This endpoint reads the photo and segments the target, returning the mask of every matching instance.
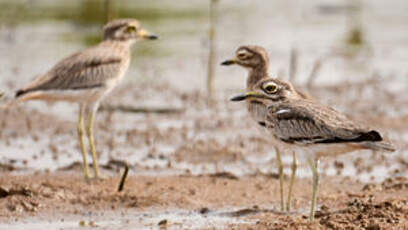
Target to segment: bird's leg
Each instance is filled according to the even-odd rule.
[[[278,165],[278,169],[280,184],[280,189],[281,207],[281,211],[285,211],[284,193],[283,186],[284,181],[283,174],[283,165],[281,157],[281,154],[278,148],[276,146],[275,148]]]
[[[314,220],[315,211],[316,205],[317,197],[319,182],[319,171],[318,169],[319,165],[319,161],[320,160],[316,159],[315,160],[309,159],[309,164],[311,168],[313,176],[313,189],[312,200],[310,216],[310,222],[313,222]]]
[[[290,211],[291,201],[291,197],[294,183],[296,175],[297,166],[298,166],[296,155],[296,154],[294,151],[293,153],[292,168],[291,166],[292,171],[291,178],[289,186],[288,195],[287,206],[286,204],[287,211]]]
[[[87,159],[87,155],[85,142],[85,138],[84,133],[85,135],[84,126],[84,118],[83,114],[84,112],[84,108],[81,104],[80,106],[79,111],[79,118],[77,126],[78,136],[80,143],[81,152],[82,152],[83,161],[85,177],[86,179],[90,179],[92,177],[89,170]]]
[[[94,120],[97,109],[97,105],[93,108],[91,109],[87,125],[87,133],[90,146],[90,148],[92,155],[93,162],[93,166],[95,173],[95,178],[97,179],[101,179],[104,177],[100,174],[99,169],[98,159],[94,142],[93,128]]]

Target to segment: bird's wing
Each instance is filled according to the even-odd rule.
[[[44,75],[36,79],[21,90],[17,91],[17,96],[30,92],[40,90],[52,90],[56,89],[60,90],[94,88],[103,86],[106,80],[115,76],[120,70],[120,65],[123,60],[119,52],[112,48],[108,47],[97,46],[74,54],[62,60],[58,63],[49,71]]]
[[[288,143],[307,144],[323,143],[366,142],[377,142],[382,140],[381,135],[376,131],[367,129],[355,123],[344,115],[330,108],[311,101],[303,100],[298,100],[288,103],[283,103],[277,106],[268,108],[268,110],[265,121],[266,125],[273,135],[283,141]]]

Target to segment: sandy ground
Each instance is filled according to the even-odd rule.
[[[310,180],[297,180],[295,187],[293,212],[283,213],[279,211],[279,198],[278,181],[275,176],[258,175],[239,177],[227,174],[221,174],[194,176],[161,176],[157,177],[132,175],[128,178],[123,191],[118,192],[119,177],[98,181],[85,182],[78,173],[66,172],[55,172],[20,176],[4,174],[0,180],[1,187],[0,194],[0,222],[11,224],[22,219],[38,216],[47,216],[47,218],[60,220],[61,216],[84,216],[78,218],[78,226],[90,223],[98,227],[98,218],[87,216],[87,212],[93,212],[108,216],[113,210],[119,212],[124,210],[142,212],[148,210],[169,210],[180,209],[189,210],[203,216],[219,215],[231,218],[231,223],[219,227],[213,226],[208,229],[226,228],[231,229],[404,229],[408,227],[408,180],[403,178],[390,179],[380,184],[364,184],[358,183],[349,178],[323,177],[319,200],[320,208],[316,215],[316,222],[310,224],[307,217],[311,190]],[[183,227],[183,222],[170,219],[163,219],[162,224],[175,229]],[[227,211],[214,213],[218,210],[225,210],[225,207],[232,207]],[[240,221],[245,221],[249,223],[233,224]]]

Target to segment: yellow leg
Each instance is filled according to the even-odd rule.
[[[77,129],[78,133],[78,137],[80,142],[80,146],[82,154],[83,160],[84,171],[85,177],[86,179],[90,179],[92,177],[89,170],[87,159],[87,155],[85,143],[84,128],[84,119],[83,114],[84,110],[82,106],[80,106],[79,117]]]
[[[292,173],[289,188],[288,195],[287,206],[286,204],[287,211],[290,211],[291,201],[292,192],[295,179],[296,175],[297,165],[297,161],[296,154],[297,153],[293,152],[292,168]]]
[[[283,186],[284,181],[283,174],[283,164],[281,159],[281,155],[279,150],[276,146],[275,148],[278,165],[278,169],[280,184],[280,189],[281,207],[281,211],[285,211],[284,193]]]
[[[95,115],[95,111],[97,110],[92,110],[87,124],[87,131],[90,147],[90,148],[92,155],[93,162],[93,166],[95,173],[95,178],[99,179],[103,178],[99,171],[98,156],[97,158],[96,150],[94,142],[93,130],[93,126]]]
[[[319,183],[319,169],[318,171],[319,164],[319,160],[311,160],[310,158],[309,163],[310,167],[312,171],[313,177],[313,188],[312,201],[310,215],[310,222],[312,222],[314,221],[315,211],[316,206],[318,189]]]

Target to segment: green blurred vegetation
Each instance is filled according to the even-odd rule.
[[[109,6],[110,6],[109,13],[105,10],[106,4],[105,0],[40,0],[0,0],[0,25],[11,27],[20,24],[28,24],[58,21],[62,21],[71,23],[78,27],[78,33],[74,33],[64,34],[62,39],[67,42],[80,42],[87,46],[94,45],[101,41],[101,28],[105,22],[108,16],[114,18],[136,18],[141,21],[150,29],[155,33],[155,28],[160,28],[161,24],[165,24],[169,19],[174,20],[185,20],[193,23],[205,20],[208,16],[208,12],[205,3],[193,4],[181,7],[171,1],[131,0],[111,0]],[[163,53],[163,51],[153,51],[141,43],[138,52],[146,54],[153,55],[152,52]],[[191,27],[190,29],[195,31],[183,31],[183,34],[197,33],[198,27]],[[167,36],[171,33],[177,33],[181,31],[177,30],[165,30]]]
[[[2,0],[0,3],[0,17],[1,23],[6,23],[11,21],[15,21],[19,22],[24,21],[34,22],[40,20],[71,20],[77,23],[84,24],[103,24],[105,20],[105,0],[80,0],[60,1],[30,0],[16,0],[10,1]],[[158,2],[142,0],[138,1],[120,0],[111,0],[111,12],[114,17],[131,17],[146,21],[151,21],[162,20],[168,18],[198,18],[207,16],[207,9],[203,9],[194,7],[189,8],[165,7]]]

